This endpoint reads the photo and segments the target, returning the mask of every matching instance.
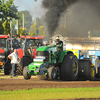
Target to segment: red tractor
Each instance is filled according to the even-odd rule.
[[[11,50],[10,50],[8,41],[9,42],[8,40],[9,36],[10,35],[0,35],[0,69],[4,69],[4,73],[5,75],[9,75],[11,71],[11,68],[10,59],[8,59],[8,55],[13,51]]]
[[[43,46],[43,39],[46,37],[42,36],[21,36],[21,49],[17,49],[18,53],[18,54],[21,59],[19,62],[18,66],[17,67],[16,74],[18,75],[22,75],[24,66],[28,66],[32,61],[33,63],[33,58],[37,57],[36,56],[36,49],[41,46]]]

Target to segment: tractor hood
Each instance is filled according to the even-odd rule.
[[[3,49],[0,49],[0,66],[3,65],[3,62],[5,58],[5,53]]]
[[[49,46],[42,46],[37,49],[37,51],[49,51],[47,50],[54,47],[55,49],[56,45],[51,45]]]

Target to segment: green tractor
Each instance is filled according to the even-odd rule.
[[[91,63],[90,59],[87,58],[83,59],[79,59],[79,58],[74,52],[74,50],[70,51],[72,50],[67,50],[57,51],[57,49],[56,45],[52,45],[50,46],[42,46],[37,49],[36,58],[34,58],[32,63],[25,67],[24,66],[23,73],[24,79],[30,79],[31,77],[31,75],[37,75],[37,77],[41,80],[49,79],[52,80],[56,79],[60,79],[64,81],[73,81],[81,79],[87,79],[94,80],[95,78],[95,68]],[[79,55],[78,52],[77,54]]]

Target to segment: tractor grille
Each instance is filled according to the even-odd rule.
[[[46,58],[45,61],[49,61],[49,52],[47,51],[37,51],[36,56],[44,56]]]

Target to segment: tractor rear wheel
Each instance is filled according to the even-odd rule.
[[[11,64],[5,64],[4,69],[4,75],[10,75],[11,73],[11,68],[12,70]]]
[[[23,75],[25,80],[26,79],[27,80],[31,78],[31,76],[32,75],[28,74],[27,70],[27,66],[25,66],[23,70]]]
[[[37,75],[38,79],[41,80],[47,80],[47,76],[45,75]]]
[[[53,67],[49,67],[48,70],[48,79],[52,79],[50,80],[56,79],[56,75],[57,77],[56,73],[56,69]]]
[[[9,69],[5,68],[4,71],[4,75],[9,75],[10,71],[9,73]]]
[[[65,81],[68,81],[77,80],[78,76],[78,60],[76,56],[72,54],[69,54],[65,56],[61,65],[61,79]]]

